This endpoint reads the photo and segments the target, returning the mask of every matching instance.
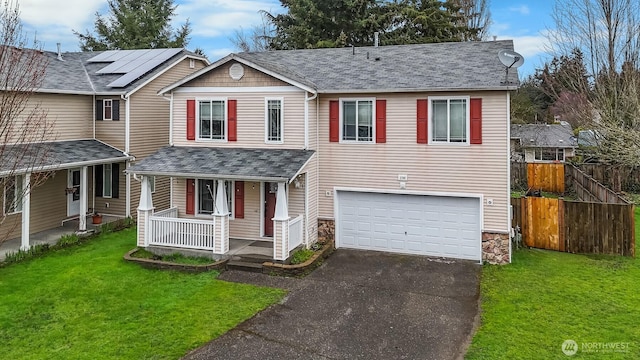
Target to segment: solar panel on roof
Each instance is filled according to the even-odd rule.
[[[111,63],[96,72],[96,74],[124,74],[120,77],[106,86],[111,87],[124,87],[151,71],[156,67],[182,51],[182,49],[170,48],[168,49],[121,50],[112,50],[106,51],[87,60],[91,63],[109,62]]]

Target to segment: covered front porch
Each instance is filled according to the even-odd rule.
[[[26,250],[35,244],[36,235],[73,225],[75,231],[84,232],[90,229],[92,219],[90,215],[96,213],[96,197],[93,190],[102,186],[102,179],[96,173],[96,167],[108,166],[112,169],[108,178],[110,184],[119,176],[118,165],[127,162],[131,157],[119,150],[99,141],[89,139],[43,143],[14,145],[6,148],[7,158],[18,158],[16,163],[0,165],[0,178],[2,178],[4,202],[3,207],[4,221],[0,226],[0,240],[8,239],[10,244],[20,239],[19,249]],[[114,200],[114,195],[108,200]]]
[[[138,210],[138,245],[150,249],[181,249],[208,252],[212,257],[219,258],[230,257],[235,254],[242,243],[250,243],[248,250],[264,254],[268,251],[271,259],[284,262],[295,248],[309,243],[308,215],[309,191],[307,185],[309,173],[305,167],[313,156],[313,151],[292,150],[184,148],[168,147],[161,150],[133,166],[130,170],[141,183],[141,195]],[[151,197],[151,178],[165,175],[171,178],[171,208],[156,212]]]

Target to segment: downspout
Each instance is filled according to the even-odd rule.
[[[93,99],[92,106],[92,123],[93,139],[96,140],[96,97],[95,92],[91,99]],[[92,166],[92,176],[93,180],[92,185],[93,190],[92,193],[92,208],[95,213],[96,210],[95,196],[96,190],[95,192],[96,181],[95,166]]]
[[[304,114],[305,140],[304,148],[306,151],[309,147],[309,102],[317,98],[317,92],[312,97],[308,97],[308,92],[305,91]],[[309,243],[309,210],[308,181],[308,171],[305,175],[305,216],[304,220],[305,236],[305,242],[308,247]]]
[[[507,91],[507,100],[506,104],[507,110],[507,170],[507,200],[508,204],[507,208],[508,214],[507,213],[508,225],[509,229],[510,227],[509,235],[510,237],[513,230],[510,228],[512,223],[512,206],[510,205],[511,189],[511,168],[510,159],[511,153],[510,138],[510,126],[511,122],[510,111],[510,93],[511,92]],[[509,263],[513,262],[512,261],[512,242],[509,238]]]
[[[169,141],[169,145],[173,147],[173,122],[174,98],[174,94],[172,90],[170,100],[170,116]]]
[[[125,100],[125,150],[124,152],[126,156],[130,156],[130,97],[121,94],[121,99]],[[126,182],[126,186],[125,217],[131,217],[131,175],[127,172],[125,176]],[[127,171],[130,167],[130,159],[125,162]]]
[[[96,96],[94,93],[93,98],[92,110],[93,126],[93,138],[95,141],[96,137]]]
[[[319,98],[320,97],[316,96],[316,110],[315,108],[316,116],[316,129],[315,133],[316,137],[316,186],[315,192],[316,200],[316,220],[319,216],[319,195],[320,173],[319,169],[320,159],[320,155],[319,132]],[[317,228],[317,220],[313,227],[317,233],[318,229]]]

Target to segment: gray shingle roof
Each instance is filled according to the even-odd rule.
[[[371,47],[319,49],[272,51],[234,54],[234,56],[256,64],[269,70],[322,92],[384,91],[389,90],[393,91],[487,89],[504,89],[505,68],[498,59],[498,51],[505,49],[513,50],[513,43],[510,39],[503,41],[440,43]],[[518,80],[517,69],[510,69],[509,79],[512,88]]]
[[[42,91],[60,91],[74,93],[102,93],[125,94],[134,89],[184,56],[190,55],[200,59],[201,56],[183,49],[182,51],[123,88],[111,88],[106,85],[122,76],[122,74],[96,74],[97,71],[109,65],[109,63],[89,63],[87,60],[103,52],[69,52],[61,54],[63,61],[57,59],[57,53],[51,52],[43,52],[48,59],[48,64],[44,81],[41,87]]]
[[[573,133],[571,125],[567,124],[511,124],[511,138],[520,140],[522,147],[542,147],[565,148],[572,148],[578,146],[577,141]]]
[[[19,159],[19,163],[6,162],[0,165],[0,175],[11,172],[15,164],[15,169],[14,173],[21,173],[34,170],[51,170],[105,163],[123,161],[130,159],[123,152],[111,146],[96,140],[74,140],[70,141],[64,141],[48,142],[32,144],[21,144],[9,146],[4,150],[3,158]]]
[[[167,146],[142,160],[135,163],[127,172],[145,175],[159,175],[204,178],[242,179],[250,180],[285,181],[291,180],[313,155],[315,151],[307,150],[281,149],[253,149]]]

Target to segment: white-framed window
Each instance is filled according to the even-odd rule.
[[[23,183],[23,175],[16,175],[16,176],[4,179],[4,204],[3,208],[5,214],[11,214],[18,213],[22,212]]]
[[[110,99],[104,99],[103,102],[103,120],[112,120],[113,118],[113,101]]]
[[[197,214],[200,215],[212,215],[215,211],[215,202],[217,187],[217,183],[215,180],[207,179],[198,179],[196,186]],[[224,181],[224,185],[227,197],[227,206],[230,214],[230,218],[234,218],[234,181]]]
[[[112,164],[108,163],[110,164],[104,164],[103,167],[103,188],[102,197],[107,198],[111,198],[112,196]]]
[[[156,189],[156,177],[154,176],[149,176],[149,184],[151,191],[151,193],[155,193]]]
[[[200,140],[227,140],[227,104],[226,99],[211,99],[209,100],[198,100],[197,113],[197,127],[198,133],[197,138]]]
[[[458,144],[469,144],[470,122],[470,114],[469,97],[429,97],[429,116],[430,116],[428,129],[429,133],[429,143]]]
[[[193,59],[189,59],[189,67],[190,69],[194,69],[195,67],[195,60]]]
[[[367,98],[365,99],[340,99],[340,142],[375,142],[375,98]]]
[[[265,98],[265,143],[274,143],[283,144],[283,126],[284,122],[283,115],[283,104],[284,102],[282,98]]]
[[[565,156],[564,152],[564,148],[535,148],[534,153],[534,157],[536,161],[564,161]]]

